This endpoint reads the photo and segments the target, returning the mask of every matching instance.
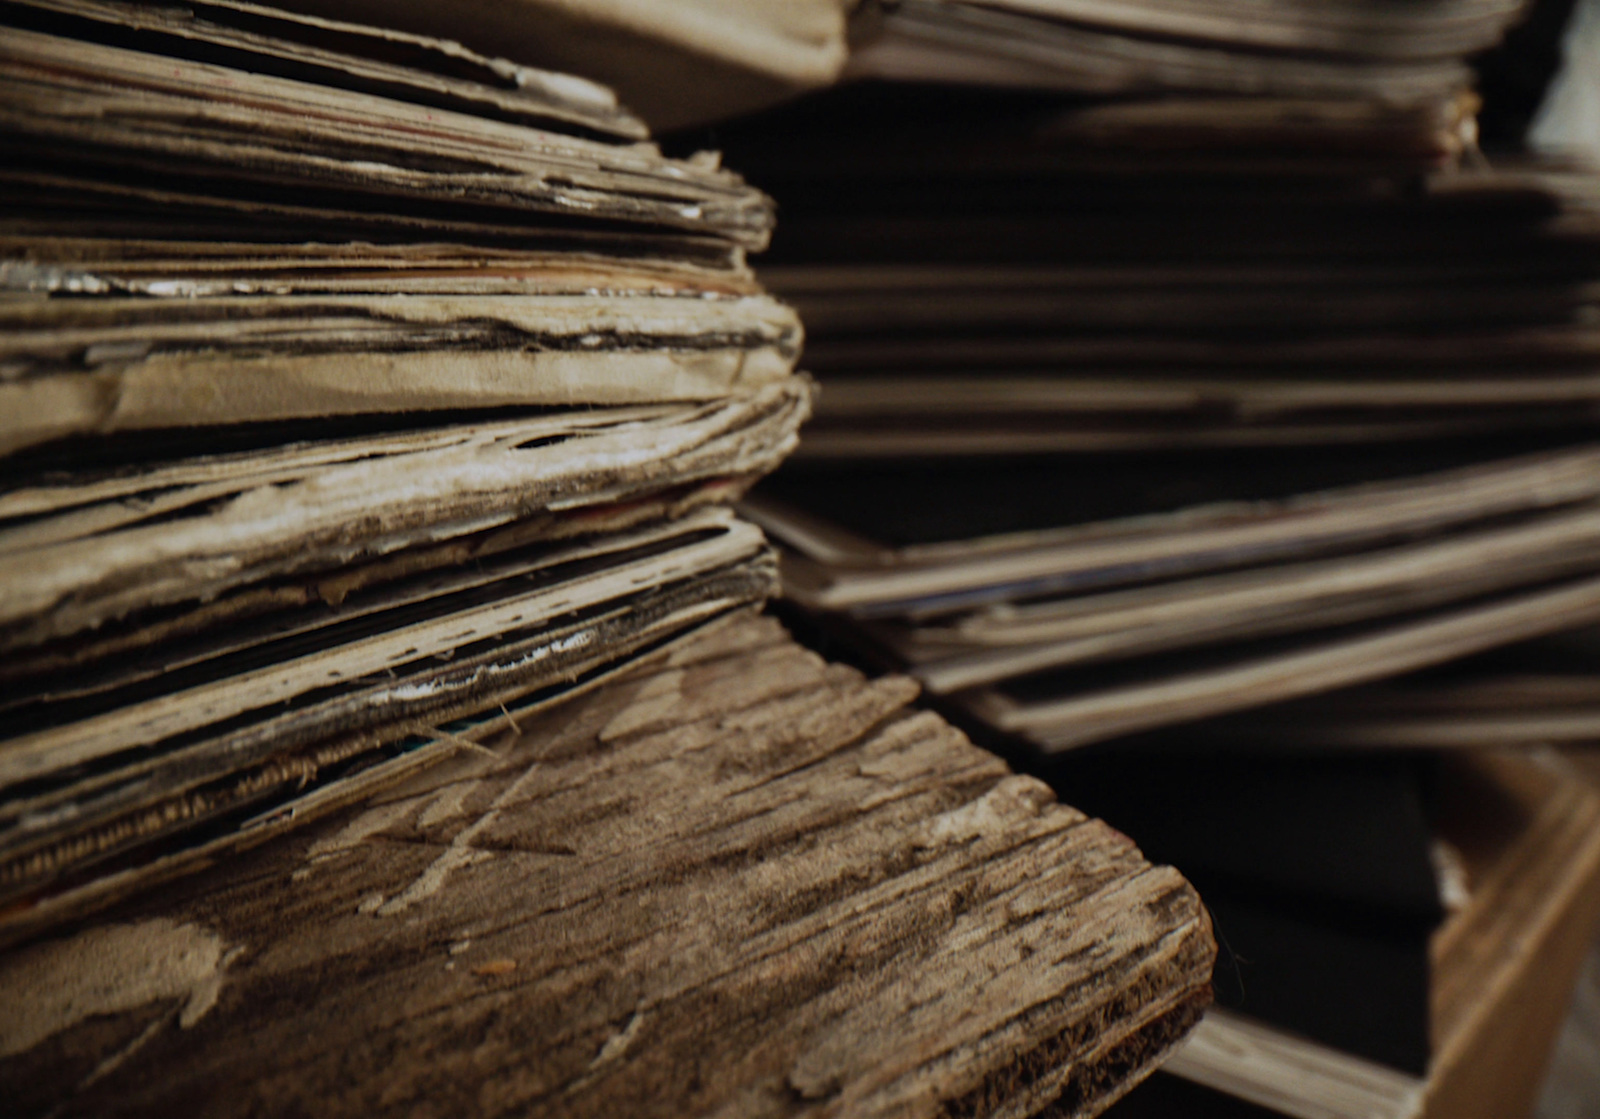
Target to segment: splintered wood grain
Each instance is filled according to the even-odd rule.
[[[872,680],[799,649],[771,619],[733,621],[614,684],[542,716],[500,753],[468,754],[321,826],[260,849],[55,940],[34,942],[0,959],[0,1091],[25,1113],[594,1116],[1004,1116],[1096,1114],[1164,1056],[1207,1002],[1214,945],[1197,895],[1172,869],[1151,867],[1125,837],[1057,802],[1044,784],[1012,773],[935,715],[908,708],[915,687],[901,677]]]

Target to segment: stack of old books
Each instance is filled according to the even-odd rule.
[[[55,918],[327,807],[518,720],[696,625],[772,593],[775,568],[760,534],[726,506],[793,447],[809,393],[791,371],[801,338],[795,315],[760,291],[743,260],[769,238],[770,202],[710,160],[667,160],[606,89],[577,78],[525,69],[441,42],[219,0],[181,8],[78,0],[19,0],[0,5],[0,197],[0,449],[6,454],[0,509],[0,905],[18,928]]]

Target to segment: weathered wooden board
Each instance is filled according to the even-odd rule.
[[[915,686],[899,677],[871,681],[798,648],[772,620],[743,617],[722,625],[613,684],[544,714],[495,752],[468,752],[349,812],[114,911],[95,924],[0,955],[0,1089],[13,1113],[194,1115],[969,1116],[1097,1113],[1165,1055],[1207,1003],[1214,944],[1199,898],[1174,870],[1150,867],[1126,837],[1058,803],[1041,782],[1015,775],[934,715],[908,708]]]
[[[1469,901],[1436,932],[1431,948],[1434,1053],[1423,1114],[1429,1119],[1490,1119],[1531,1115],[1586,951],[1592,942],[1600,912],[1600,771],[1590,751],[1556,752],[1546,749],[1526,752],[1473,752],[1452,757],[1441,782],[1442,831],[1462,856],[1469,884]]]

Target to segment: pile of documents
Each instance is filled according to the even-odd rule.
[[[5,0],[0,9],[0,453],[0,908],[70,914],[346,801],[431,759],[516,729],[518,717],[591,685],[633,658],[776,589],[775,565],[760,533],[727,506],[793,448],[809,391],[791,372],[801,341],[795,314],[761,292],[743,259],[770,237],[772,204],[709,156],[667,160],[602,86],[477,55],[457,44],[220,0],[171,6],[88,0]]]
[[[1263,99],[1366,99],[1394,104],[1454,96],[1468,78],[1462,57],[1492,45],[1523,7],[1523,0],[1437,0],[1401,5],[1285,0],[1241,4],[1212,0],[868,0],[858,9],[846,74],[894,79],[1037,89],[1106,96],[1169,95],[1193,99],[1240,94]]]
[[[1600,336],[1593,321],[1600,270],[1600,177],[1528,156],[1489,165],[1473,146],[1473,101],[1461,54],[1491,44],[1517,6],[1477,6],[1457,22],[1378,36],[1366,8],[1276,6],[1250,27],[1203,3],[1160,5],[1197,37],[1171,50],[1244,59],[1224,72],[1243,83],[1260,62],[1260,85],[1223,90],[1210,71],[1158,60],[1153,23],[1085,30],[1094,19],[1139,21],[1158,6],[920,4],[895,7],[884,26],[924,36],[892,76],[947,84],[862,82],[718,133],[785,214],[763,281],[795,305],[808,329],[806,360],[822,390],[798,458],[751,499],[749,510],[784,546],[788,593],[877,663],[913,672],[961,720],[1054,751],[1371,681],[1600,618],[1599,506]],[[1061,80],[1024,82],[939,69],[932,27],[1016,27]],[[1113,101],[1060,97],[1099,89],[1074,67],[1116,36],[1138,40],[1147,81],[1107,86]],[[1294,93],[1320,35],[1336,37],[1351,53],[1324,61],[1349,80]]]
[[[1506,643],[1600,620],[1600,450],[1588,444],[1440,468],[1433,455],[1493,452],[1455,446],[1346,449],[1152,458],[1122,467],[1105,459],[857,469],[846,487],[833,471],[804,471],[780,478],[749,510],[789,548],[785,579],[792,597],[824,613],[830,627],[881,658],[901,664],[966,717],[1055,750],[1327,691],[1419,669]],[[923,518],[870,509],[921,508]]]

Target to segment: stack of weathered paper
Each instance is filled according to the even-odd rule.
[[[720,131],[742,168],[777,198],[786,218],[762,278],[801,313],[821,394],[798,457],[747,506],[785,547],[789,593],[879,663],[911,671],[969,724],[1058,750],[1359,684],[1600,618],[1596,437],[1600,427],[1600,338],[1593,321],[1600,270],[1600,177],[1524,156],[1487,165],[1473,147],[1473,102],[1461,54],[1492,42],[1516,6],[1479,7],[1444,39],[1414,26],[1388,52],[1435,76],[1389,89],[1368,10],[1326,5],[1322,31],[1377,53],[1338,62],[1350,82],[1301,101],[1283,98],[1313,60],[1265,41],[1281,16],[1312,35],[1312,10],[1272,4],[1251,28],[1204,3],[1164,6],[1173,37],[1237,34],[1228,51],[1282,67],[1247,89],[1252,63],[1230,70],[1238,89],[1167,59],[1101,101],[1063,99],[1054,90],[1095,91],[1061,60],[1031,90],[958,87],[979,77],[924,51],[878,73],[948,84],[862,83]],[[998,27],[1000,5],[902,4],[886,27],[941,27],[958,17]],[[1052,50],[1045,19],[1135,18],[1145,7],[1033,4],[1025,18],[1042,61]]]
[[[1390,752],[1591,746],[1600,741],[1600,630],[1590,627],[1570,629],[1380,682],[1208,721],[1190,731],[1195,740],[1238,745],[1291,745],[1310,750],[1377,750]]]
[[[1593,175],[1572,168],[1524,161],[1499,168],[1435,167],[1426,159],[1380,169],[1363,164],[1266,168],[1245,157],[1202,167],[1195,154],[1153,152],[1121,164],[1052,134],[1041,116],[1038,131],[992,161],[982,144],[916,164],[859,167],[856,181],[825,181],[822,169],[761,177],[785,207],[784,231],[764,280],[796,305],[809,330],[807,361],[827,386],[803,453],[814,458],[1158,451],[1173,448],[1370,444],[1575,425],[1596,414],[1598,342],[1588,316],[1600,267],[1600,216]]]
[[[793,598],[823,613],[832,628],[884,659],[903,665],[956,711],[1054,751],[1386,678],[1526,638],[1600,621],[1600,449],[1584,445],[1414,473],[1418,457],[1384,448],[1345,452],[1163,456],[1134,470],[1099,457],[1068,462],[857,467],[845,481],[836,470],[795,471],[749,502],[751,513],[787,546],[786,583]],[[1491,447],[1428,447],[1426,453],[1494,454]]]
[[[340,802],[443,753],[474,743],[707,620],[772,593],[775,568],[760,534],[725,506],[793,447],[809,394],[791,371],[801,339],[795,315],[760,291],[743,258],[769,238],[771,203],[708,157],[667,160],[604,87],[479,56],[458,45],[218,0],[172,6],[84,0],[5,0],[0,18],[0,453],[0,909],[70,913]]]
[[[1398,5],[1302,0],[1257,0],[1243,5],[1222,0],[867,0],[858,11],[847,75],[1050,90],[1106,96],[1170,94],[1189,99],[1240,94],[1263,98],[1339,101],[1358,98],[1396,103],[1453,95],[1468,79],[1463,57],[1493,44],[1524,5],[1524,0],[1434,0]]]
[[[1183,118],[1228,127],[1257,127],[1270,116],[1306,118],[1323,110],[1349,124],[1348,99],[1365,98],[1371,111],[1398,126],[1430,100],[1438,107],[1454,99],[1466,81],[1462,56],[1491,44],[1524,4],[1522,0],[1417,0],[1401,5],[1305,0],[1255,0],[1247,5],[1211,0],[685,0],[670,4],[633,0],[580,5],[569,0],[469,0],[451,5],[428,0],[291,0],[290,6],[458,38],[472,47],[606,80],[658,127],[673,128],[722,119],[842,80],[878,78],[1046,90],[1100,96],[1170,95],[1188,102]],[[1253,109],[1220,103],[1240,93],[1258,99]]]

